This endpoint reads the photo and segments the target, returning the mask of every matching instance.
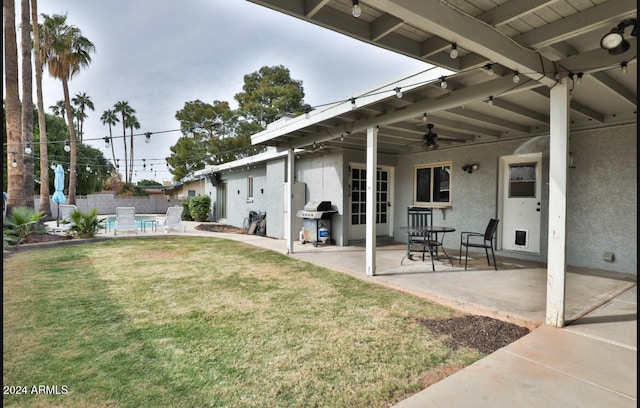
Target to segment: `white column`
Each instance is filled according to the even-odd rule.
[[[569,124],[569,80],[565,77],[550,91],[550,148],[549,171],[549,205],[548,238],[547,289],[546,318],[546,324],[557,327],[564,327],[565,323],[566,249],[567,199],[567,175]]]
[[[375,276],[376,272],[376,185],[377,163],[377,142],[378,128],[367,128],[366,169],[366,276]]]
[[[285,225],[287,230],[285,232],[287,254],[294,254],[294,237],[293,224],[294,226],[293,202],[294,166],[295,157],[293,148],[288,149],[287,162],[287,183],[285,183],[285,197],[287,198],[285,201],[286,220]]]

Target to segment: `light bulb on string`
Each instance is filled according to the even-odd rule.
[[[110,148],[110,137],[104,137],[105,147],[106,149]]]
[[[31,143],[27,142],[25,145],[25,149],[24,150],[26,154],[31,154],[32,152]]]
[[[357,18],[361,16],[362,11],[360,6],[359,4],[359,0],[353,0],[352,3],[352,13],[353,17]]]
[[[69,141],[65,141],[64,144],[64,151],[66,152],[70,152],[71,148],[70,146],[70,142]]]
[[[145,135],[145,143],[150,143],[151,133],[152,132],[146,132]]]

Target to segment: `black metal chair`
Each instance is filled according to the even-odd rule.
[[[434,271],[435,267],[433,259],[433,245],[434,245],[429,234],[414,232],[416,231],[411,231],[411,228],[429,227],[433,225],[433,212],[431,208],[413,207],[409,207],[407,214],[407,224],[409,228],[407,232],[408,237],[407,248],[407,252],[401,261],[401,265],[405,258],[413,259],[410,257],[414,253],[422,254],[421,255],[423,262],[427,253],[430,255]]]
[[[468,253],[469,247],[476,248],[484,248],[489,266],[491,265],[488,250],[491,249],[492,256],[495,270],[497,270],[497,266],[494,251],[494,240],[497,232],[497,228],[499,221],[498,219],[490,219],[489,223],[484,233],[474,232],[461,232],[460,253],[459,263],[461,263],[462,253],[462,247],[465,246],[465,270],[467,269]]]

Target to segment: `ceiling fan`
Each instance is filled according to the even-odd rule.
[[[431,130],[433,129],[434,125],[430,123],[427,124],[428,131],[423,137],[423,142],[422,147],[423,149],[428,151],[438,149],[439,145],[436,141],[438,135]]]

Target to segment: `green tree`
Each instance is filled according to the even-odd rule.
[[[83,129],[84,121],[88,116],[86,113],[86,109],[95,110],[94,104],[90,97],[85,92],[76,94],[72,100],[77,110],[78,125],[78,129],[79,141],[83,142],[84,133]]]
[[[108,140],[111,148],[114,166],[116,162],[115,151],[113,141],[112,132],[112,128],[119,120],[115,111],[108,109],[103,112],[101,118],[101,122],[102,120],[103,125],[107,125],[109,128],[109,136]]]
[[[133,178],[134,158],[134,129],[140,129],[140,124],[137,118],[133,113],[126,118],[126,127],[130,129],[130,156],[128,174],[128,179],[131,183]]]
[[[56,104],[49,106],[49,108],[54,115],[62,117],[64,120],[65,114],[65,104],[64,100],[60,100],[56,102]]]
[[[95,50],[93,43],[83,36],[81,31],[78,27],[66,24],[67,15],[56,15],[50,16],[43,14],[44,19],[43,32],[45,51],[47,56],[46,61],[50,75],[62,82],[69,134],[70,146],[70,167],[73,171],[69,171],[68,204],[75,204],[76,186],[76,176],[77,154],[76,139],[68,83],[80,70],[88,66],[91,61],[90,53]]]
[[[292,79],[288,69],[281,65],[272,67],[262,67],[256,72],[244,76],[243,92],[237,93],[234,97],[239,104],[238,113],[250,122],[258,123],[264,128],[267,124],[276,120],[283,114],[291,114],[296,115],[304,113],[310,106],[303,103],[304,93],[301,81]]]
[[[114,104],[114,111],[121,114],[121,121],[123,128],[124,155],[124,169],[125,183],[129,183],[128,172],[128,154],[126,133],[127,125],[127,118],[132,115],[135,114],[135,110],[131,107],[127,101],[119,101]]]
[[[23,182],[25,198],[28,207],[34,208],[34,165],[33,146],[34,138],[33,134],[34,120],[33,91],[32,76],[33,78],[32,57],[31,19],[30,10],[30,0],[21,0],[21,53],[22,73],[21,77],[22,81],[22,145],[20,150],[23,154],[24,167],[25,169]]]
[[[40,24],[38,23],[37,0],[31,0],[31,15],[33,35],[36,87],[39,136],[39,144],[40,160],[39,164],[40,180],[40,190],[39,211],[45,214],[45,219],[52,216],[50,197],[48,170],[48,144],[44,103],[42,88],[42,81],[44,60],[45,56],[42,51],[42,38],[40,34]]]
[[[15,5],[13,0],[3,0],[4,36],[5,94],[4,106],[5,110],[5,134],[7,145],[6,161],[7,171],[7,214],[11,211],[12,207],[27,207],[24,189],[24,174],[26,170],[23,160],[17,160],[22,141],[21,128],[21,116],[19,90],[17,44],[15,21]],[[15,159],[16,167],[11,165]]]
[[[161,183],[154,180],[144,179],[142,179],[136,183],[138,187],[139,186],[162,186],[162,184]]]

